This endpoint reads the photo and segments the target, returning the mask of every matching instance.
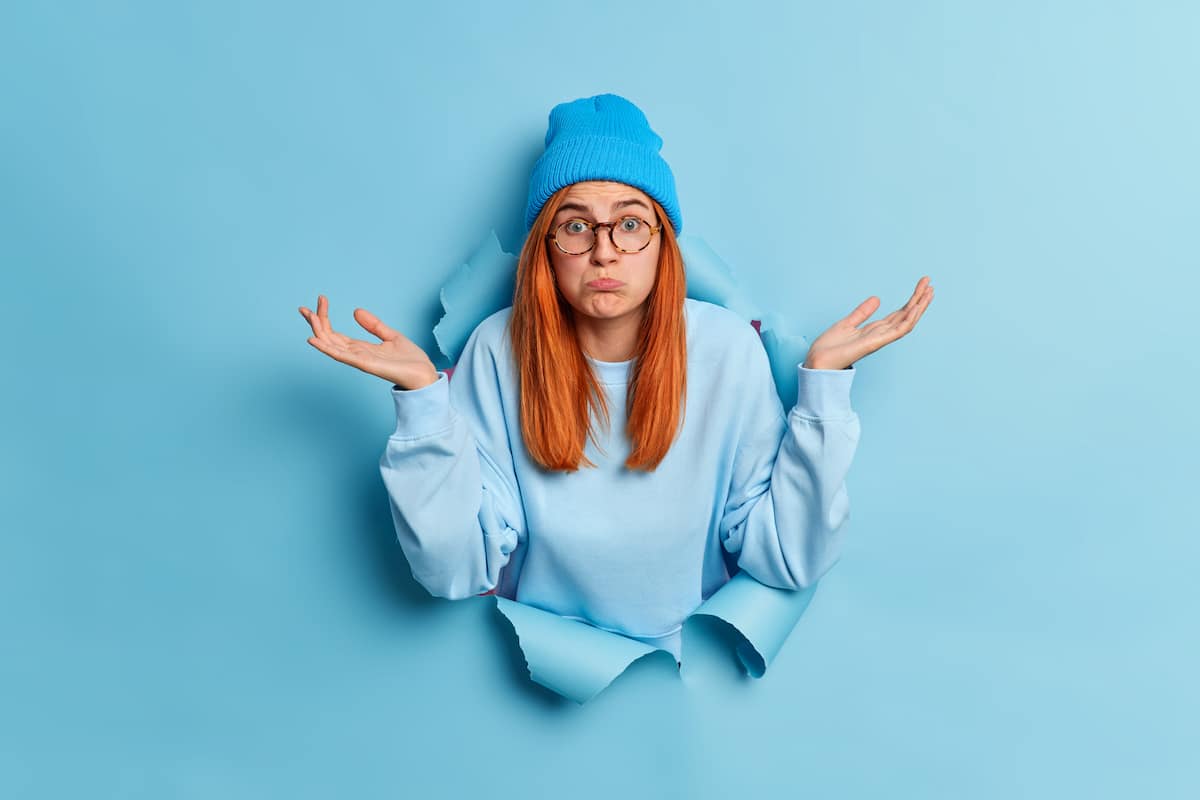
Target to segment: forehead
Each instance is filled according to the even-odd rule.
[[[564,202],[571,201],[607,208],[617,201],[635,198],[643,201],[649,208],[650,200],[648,195],[636,188],[623,183],[610,181],[583,181],[571,185],[564,197]]]

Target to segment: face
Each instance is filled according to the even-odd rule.
[[[641,251],[630,253],[616,249],[606,227],[595,229],[595,243],[590,251],[577,255],[564,254],[552,240],[546,242],[558,289],[577,314],[599,319],[615,319],[628,316],[640,317],[654,284],[661,245],[661,231],[653,234],[648,245]],[[635,215],[656,227],[659,223],[649,196],[637,189],[622,183],[607,181],[585,181],[571,185],[552,222],[551,233],[562,223],[572,219],[581,219],[590,222],[617,222],[625,216]],[[590,284],[601,279],[612,279],[621,283],[612,287]]]

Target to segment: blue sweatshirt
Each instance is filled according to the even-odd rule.
[[[437,382],[413,391],[391,387],[397,423],[380,460],[397,534],[415,579],[435,596],[458,599],[489,592],[661,647],[681,659],[681,623],[740,568],[763,584],[785,589],[803,588],[818,580],[836,560],[849,511],[845,481],[860,435],[859,419],[849,403],[854,370],[810,370],[800,365],[797,403],[785,415],[762,341],[752,325],[721,305],[686,298],[687,399],[683,429],[654,473],[627,470],[623,463],[632,448],[624,431],[626,391],[633,363],[589,360],[607,396],[611,424],[607,430],[592,417],[600,449],[589,439],[584,452],[598,466],[567,473],[546,471],[528,456],[521,433],[518,410],[519,386],[507,327],[511,306],[486,317],[473,331],[450,378],[440,370]]]

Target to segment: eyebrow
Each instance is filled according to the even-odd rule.
[[[561,205],[556,213],[569,210],[587,213],[591,213],[591,209],[581,204],[574,202],[566,202]],[[614,210],[627,206],[634,205],[640,205],[648,211],[653,210],[641,200],[636,198],[622,200],[614,205]]]

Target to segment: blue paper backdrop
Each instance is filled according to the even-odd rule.
[[[0,796],[67,798],[796,796],[813,797],[1196,797],[1198,688],[1196,335],[1200,12],[1194,2],[916,3],[327,3],[26,3],[0,10],[0,272],[3,276],[3,533],[0,543]],[[889,312],[929,273],[938,295],[913,334],[861,361],[853,393],[864,435],[848,484],[852,508],[848,548],[764,680],[751,681],[704,630],[689,638],[683,679],[661,658],[640,662],[588,706],[563,703],[527,679],[510,631],[488,600],[436,601],[413,581],[397,544],[376,462],[393,423],[387,385],[311,349],[297,306],[330,296],[335,327],[353,333],[352,308],[367,307],[432,351],[438,288],[493,227],[508,250],[519,248],[525,184],[553,103],[609,90],[645,108],[677,177],[685,225],[738,270],[747,292],[812,337],[874,293]]]

